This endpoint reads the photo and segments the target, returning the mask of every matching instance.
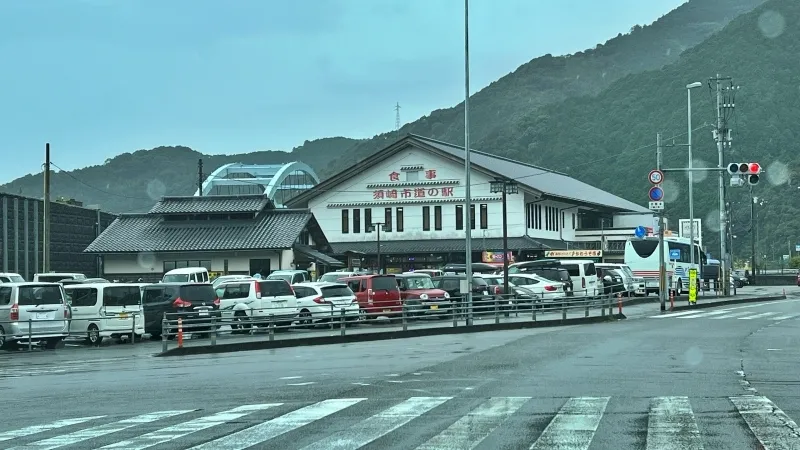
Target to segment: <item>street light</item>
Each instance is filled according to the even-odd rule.
[[[381,240],[380,236],[381,229],[385,229],[385,222],[371,222],[369,232],[376,230],[377,232],[377,270],[378,274],[382,274],[381,259]]]
[[[503,277],[504,291],[504,295],[508,295],[509,291],[508,286],[508,244],[507,240],[508,236],[507,227],[507,194],[518,194],[518,186],[515,181],[501,178],[496,178],[495,180],[490,182],[490,189],[491,193],[502,193],[502,205],[503,249],[503,261],[504,273]]]
[[[471,212],[471,160],[469,114],[470,78],[469,49],[469,0],[465,0],[464,5],[464,19],[465,23],[464,34],[465,52],[464,56],[465,72],[464,128],[465,164],[465,206],[464,210],[469,218],[465,233],[465,260],[466,284],[465,289],[461,289],[464,293],[468,312],[466,322],[466,326],[471,326],[473,322],[472,293],[472,252],[471,231],[473,218]]]
[[[696,82],[686,85],[687,95],[687,108],[688,112],[687,116],[688,132],[688,155],[689,161],[688,168],[689,190],[689,215],[690,229],[689,233],[690,239],[690,267],[693,267],[695,263],[694,218],[693,189],[693,165],[692,142],[692,117],[691,90],[703,86],[702,82]]]

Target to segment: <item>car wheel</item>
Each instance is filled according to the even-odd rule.
[[[50,350],[54,350],[58,348],[63,347],[63,338],[46,338],[45,348]]]
[[[298,325],[306,327],[313,327],[313,321],[312,314],[308,310],[304,309],[299,312],[298,319]]]
[[[7,347],[8,345],[7,341],[6,343],[5,332],[2,326],[0,326],[0,349],[3,349]]]
[[[87,335],[86,342],[90,345],[94,346],[98,346],[102,344],[103,337],[99,335],[99,330],[96,325],[90,325],[87,330]]]

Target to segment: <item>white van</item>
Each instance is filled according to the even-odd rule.
[[[162,282],[167,283],[210,283],[209,274],[207,269],[203,267],[191,267],[187,268],[181,268],[168,271],[162,278]]]
[[[24,278],[20,275],[16,273],[0,273],[0,283],[23,283],[25,282]]]
[[[594,261],[588,260],[581,260],[563,259],[559,261],[568,272],[573,283],[573,291],[575,296],[585,296],[594,297],[600,294],[602,290],[598,284],[598,280]]]
[[[85,274],[75,273],[46,272],[48,273],[35,274],[33,281],[36,282],[41,282],[56,283],[63,280],[85,280],[86,278]]]
[[[268,280],[247,279],[228,281],[224,282],[215,288],[216,295],[220,300],[219,310],[221,311],[222,321],[231,323],[231,327],[234,333],[249,331],[252,322],[256,322],[256,326],[266,327],[270,323],[266,320],[271,317],[275,321],[277,326],[288,327],[295,321],[297,314],[297,298],[291,286],[284,280]]]
[[[132,330],[139,339],[144,333],[144,327],[145,323],[141,301],[142,297],[142,285],[135,283],[94,283],[64,286],[71,308],[70,335],[81,335],[85,333],[87,343],[99,346],[105,337],[118,338],[124,335],[130,337]]]

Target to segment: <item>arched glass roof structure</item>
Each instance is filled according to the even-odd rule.
[[[238,163],[233,163],[222,166],[210,174],[202,184],[202,196],[227,195],[241,195],[264,194],[272,200],[276,207],[283,207],[288,200],[301,193],[319,184],[319,178],[315,173],[312,168],[301,162],[292,162],[287,164],[277,165],[250,165]],[[197,190],[194,195],[199,196],[201,190]]]

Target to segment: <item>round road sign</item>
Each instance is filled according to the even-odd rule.
[[[647,232],[646,228],[643,226],[637,226],[634,232],[636,238],[643,238],[646,236]]]
[[[648,177],[649,181],[653,184],[659,184],[663,181],[664,177],[664,175],[662,171],[658,170],[651,170],[649,173]]]
[[[651,201],[662,201],[664,197],[664,192],[662,188],[658,186],[653,186],[649,191],[649,197]]]

